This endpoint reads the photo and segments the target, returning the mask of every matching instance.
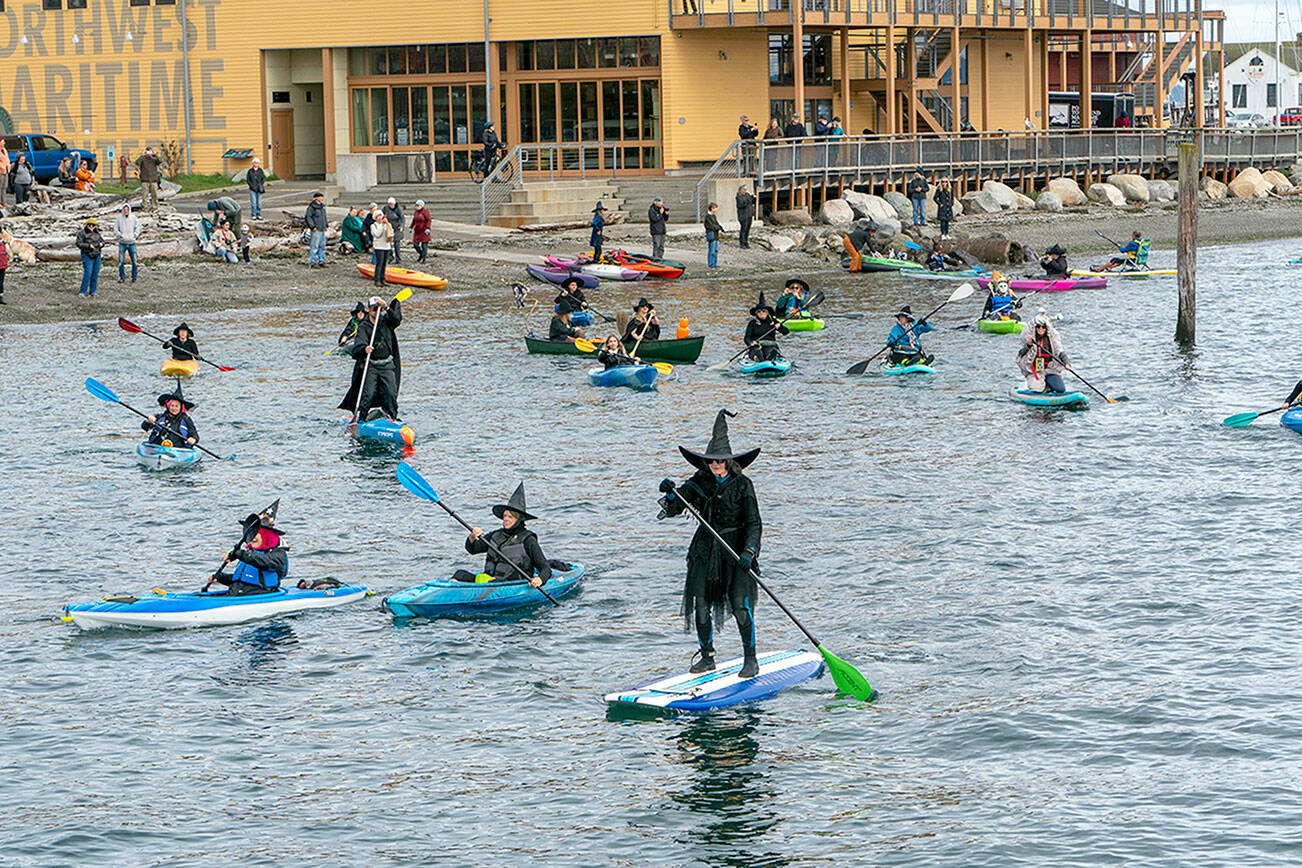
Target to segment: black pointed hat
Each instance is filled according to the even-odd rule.
[[[771,316],[775,316],[774,308],[766,302],[763,291],[761,291],[758,298],[756,305],[751,308],[749,312],[753,317],[760,309],[766,309]]]
[[[183,321],[173,330],[173,335],[179,338],[179,333],[183,328],[189,335],[192,339],[195,335],[194,330],[189,326],[187,322]]]
[[[721,409],[716,418],[710,440],[704,452],[697,452],[682,446],[678,447],[684,458],[691,464],[701,470],[707,470],[709,460],[721,461],[734,460],[743,469],[751,464],[759,454],[760,448],[755,448],[738,454],[733,452],[730,443],[726,418],[737,416],[726,409]]]
[[[492,507],[492,512],[494,516],[501,519],[506,509],[510,509],[521,516],[521,521],[533,520],[537,518],[527,512],[524,486],[521,482],[505,504],[499,504]]]
[[[1046,255],[1064,255],[1068,252],[1059,243],[1055,243],[1045,251]]]
[[[278,497],[274,502],[260,512],[249,514],[240,524],[244,528],[246,538],[256,529],[266,529],[273,530],[278,535],[284,536],[285,531],[275,525],[275,520],[280,502]]]
[[[174,392],[161,394],[158,397],[157,401],[160,407],[165,407],[168,402],[173,399],[177,400],[182,404],[183,412],[188,412],[198,405],[194,402],[190,401],[183,396],[179,378]]]
[[[902,306],[895,316],[897,318],[904,317],[911,321],[915,321],[915,317],[912,314],[911,307],[907,304]]]
[[[639,301],[632,307],[635,314],[640,308],[645,307],[649,309],[654,309],[654,305],[644,296],[639,298]]]

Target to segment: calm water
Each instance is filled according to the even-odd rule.
[[[929,341],[939,372],[926,380],[840,373],[879,345],[900,302],[928,311],[954,286],[878,276],[821,279],[830,311],[870,313],[784,343],[798,370],[763,384],[689,367],[648,395],[586,386],[582,358],[526,356],[500,285],[420,296],[405,308],[403,410],[420,435],[414,464],[465,517],[490,527],[488,508],[524,478],[546,552],[590,566],[585,590],[562,608],[507,621],[394,623],[373,599],[353,607],[249,626],[164,633],[80,632],[56,619],[63,604],[112,592],[191,587],[218,563],[245,513],[280,496],[294,575],[361,581],[385,593],[470,565],[458,526],[396,484],[391,452],[359,451],[342,437],[334,406],[347,382],[348,362],[320,357],[345,318],[341,311],[243,312],[190,317],[204,352],[241,370],[200,376],[188,388],[206,444],[239,457],[180,475],[150,474],[134,466],[135,418],[81,388],[91,374],[143,409],[163,387],[152,342],[107,324],[0,329],[0,395],[12,415],[0,438],[9,544],[2,649],[1,863],[19,865],[153,864],[810,865],[1277,864],[1302,860],[1302,781],[1295,472],[1302,441],[1268,417],[1241,431],[1219,426],[1225,414],[1277,405],[1301,373],[1289,339],[1302,328],[1293,273],[1279,270],[1295,242],[1201,253],[1198,349],[1174,347],[1175,280],[1120,283],[1106,291],[1043,296],[1080,371],[1130,402],[1050,415],[1009,401],[1016,339],[948,328],[979,313],[977,297],[944,310]],[[763,563],[771,582],[831,648],[858,665],[882,693],[871,707],[836,698],[827,678],[757,706],[699,718],[608,720],[601,694],[686,665],[694,647],[677,614],[689,520],[655,521],[658,479],[688,475],[675,445],[703,446],[719,406],[733,408],[732,444],[764,447],[753,471],[766,526]],[[602,287],[594,301],[611,313],[645,293],[707,335],[705,363],[730,356],[759,283]],[[801,646],[801,637],[771,604],[757,612],[761,649]],[[720,652],[737,652],[736,627],[727,623]],[[173,318],[139,320],[166,334]]]

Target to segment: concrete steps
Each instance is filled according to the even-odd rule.
[[[626,222],[646,223],[649,206],[655,197],[660,196],[669,210],[671,223],[694,222],[696,218],[693,206],[693,199],[696,187],[700,180],[700,176],[666,176],[662,177],[643,177],[621,178],[615,182],[619,196],[624,202],[627,213]]]
[[[428,184],[401,184],[379,185],[362,192],[342,193],[333,204],[344,206],[365,206],[373,202],[382,206],[391,195],[397,200],[406,214],[410,214],[417,200],[423,200],[434,219],[465,223],[478,223],[480,218],[480,186],[469,179]]]
[[[508,199],[489,220],[490,225],[506,227],[589,220],[596,202],[600,201],[606,206],[608,218],[621,209],[624,201],[617,196],[617,187],[610,182],[602,180],[562,180],[546,182],[525,182],[523,186],[512,190]]]

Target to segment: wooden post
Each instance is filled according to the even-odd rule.
[[[886,78],[885,98],[886,102],[886,128],[883,132],[888,135],[893,135],[899,132],[897,125],[897,115],[898,99],[896,89],[896,72],[895,27],[889,23],[885,28]]]
[[[983,133],[990,129],[990,66],[989,61],[990,55],[989,40],[983,30],[979,35],[979,41],[981,61],[980,97],[981,109],[981,124],[980,129]]]
[[[1194,101],[1195,110],[1194,127],[1201,130],[1205,123],[1204,91],[1205,87],[1203,58],[1205,51],[1202,23],[1200,20],[1196,39],[1195,56],[1198,60],[1194,69],[1195,74],[1194,87],[1196,94]]]
[[[1093,86],[1092,69],[1092,41],[1093,31],[1089,29],[1081,30],[1080,43],[1080,73],[1081,129],[1088,129],[1092,127],[1092,90]]]
[[[1032,31],[1028,22],[1024,32],[1023,58],[1024,78],[1024,112],[1026,121],[1030,121],[1033,115],[1033,77],[1032,73],[1033,65],[1033,52]]]
[[[1224,32],[1223,23],[1218,22],[1218,101],[1218,128],[1225,128],[1226,123],[1225,118],[1225,87],[1224,38]]]
[[[950,67],[952,115],[951,132],[958,134],[961,129],[961,96],[960,73],[963,44],[959,26],[953,26],[951,33],[951,63]]]
[[[1164,128],[1164,104],[1166,99],[1165,90],[1164,55],[1164,44],[1165,34],[1160,28],[1156,35],[1154,63],[1156,67],[1155,86],[1154,129]]]
[[[1198,207],[1197,202],[1199,163],[1199,150],[1195,141],[1180,143],[1178,160],[1179,194],[1177,252],[1178,286],[1178,314],[1175,341],[1184,344],[1192,344],[1195,340],[1196,283],[1195,278],[1197,242]]]
[[[325,172],[330,175],[336,172],[336,142],[334,72],[333,48],[322,48],[323,94],[322,100],[324,117],[325,151]]]
[[[812,123],[810,118],[805,117],[805,84],[803,58],[803,3],[791,3],[793,69],[795,96],[795,107],[794,114],[800,115],[803,122],[807,124],[807,128],[812,130]]]
[[[908,28],[906,33],[905,74],[907,81],[907,89],[906,103],[908,110],[907,118],[908,122],[907,132],[914,135],[918,133],[917,102],[917,60],[916,29]]]
[[[850,88],[851,76],[849,68],[850,60],[848,41],[849,37],[849,28],[841,28],[840,33],[841,98],[841,115],[844,127],[849,135],[852,128],[852,123],[850,115],[851,109],[851,93]]]

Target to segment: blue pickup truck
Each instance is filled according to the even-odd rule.
[[[72,157],[74,172],[81,161],[98,162],[93,152],[82,149],[71,148],[52,135],[40,133],[26,134],[3,135],[3,141],[12,162],[19,153],[24,153],[31,164],[36,178],[39,182],[46,183],[57,177],[59,164],[66,157]]]

